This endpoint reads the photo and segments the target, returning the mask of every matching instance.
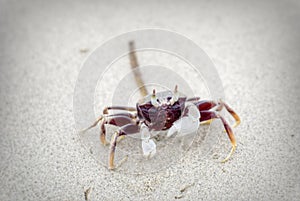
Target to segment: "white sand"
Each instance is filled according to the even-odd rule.
[[[0,92],[1,96],[0,111],[1,120],[0,163],[0,200],[84,200],[84,191],[91,186],[90,200],[140,200],[173,200],[177,196],[184,200],[300,200],[300,185],[299,120],[299,53],[300,9],[299,4],[290,1],[224,2],[209,1],[184,3],[171,1],[162,5],[149,1],[141,3],[137,1],[123,2],[67,2],[61,3],[25,1],[13,2],[0,1]],[[81,64],[87,57],[89,52],[107,39],[124,32],[147,27],[165,28],[184,34],[201,46],[213,60],[223,83],[227,102],[241,115],[242,123],[235,131],[238,143],[238,149],[229,162],[222,164],[212,154],[204,158],[198,153],[202,146],[196,143],[186,155],[186,159],[152,174],[135,175],[109,171],[95,161],[83,147],[75,133],[72,100],[74,88]],[[222,154],[230,149],[225,133],[219,145]],[[222,136],[222,127],[218,124],[213,124],[215,132]],[[190,184],[194,184],[182,193],[179,190]],[[88,53],[79,51],[86,48]]]

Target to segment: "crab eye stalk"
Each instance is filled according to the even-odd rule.
[[[151,98],[151,103],[154,107],[158,107],[159,105],[159,103],[158,103],[155,91],[155,89],[153,89],[153,92]]]
[[[171,105],[173,105],[177,100],[178,102],[179,95],[178,91],[178,87],[176,84],[173,95],[170,101]]]

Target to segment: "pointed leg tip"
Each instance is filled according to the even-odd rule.
[[[225,162],[229,161],[230,157],[231,159],[232,153],[230,153],[226,158],[221,161],[221,163],[227,163]]]
[[[110,143],[106,141],[101,143],[104,145],[102,146],[108,146]]]
[[[236,145],[234,145],[231,150],[227,157],[220,162],[223,163],[224,163],[228,161],[231,157],[235,151],[236,149]]]
[[[222,160],[221,163],[226,163],[229,159],[230,158],[226,158]]]
[[[241,122],[239,122],[241,121],[237,122],[231,127],[235,128],[240,125]]]

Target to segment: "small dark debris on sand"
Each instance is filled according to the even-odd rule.
[[[88,188],[88,189],[84,191],[84,193],[85,201],[88,201],[89,199],[89,197],[88,197],[91,191],[91,187]]]

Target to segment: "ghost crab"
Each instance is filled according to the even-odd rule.
[[[216,101],[202,100],[198,97],[187,98],[179,93],[177,85],[171,94],[166,91],[157,93],[154,89],[151,95],[146,95],[148,94],[138,69],[138,64],[135,52],[134,43],[130,41],[130,62],[135,74],[135,79],[140,90],[140,92],[143,98],[136,104],[136,107],[112,106],[104,108],[103,113],[95,122],[93,125],[83,130],[83,132],[95,126],[100,122],[100,140],[103,145],[110,144],[110,152],[108,162],[108,169],[115,169],[114,160],[114,156],[116,147],[119,140],[125,136],[140,133],[142,141],[142,148],[144,156],[149,158],[155,155],[156,151],[156,143],[151,139],[153,132],[167,131],[167,137],[169,137],[176,133],[184,135],[197,131],[200,124],[210,123],[213,119],[220,119],[231,142],[232,147],[230,152],[222,162],[226,162],[235,151],[237,144],[231,127],[225,119],[219,112],[224,108],[228,111],[235,120],[235,128],[240,122],[240,118],[226,103],[220,100]],[[109,124],[119,127],[118,131],[115,132],[109,143],[106,138],[106,134],[105,125]],[[123,112],[112,114],[109,113],[114,110],[123,111]]]

